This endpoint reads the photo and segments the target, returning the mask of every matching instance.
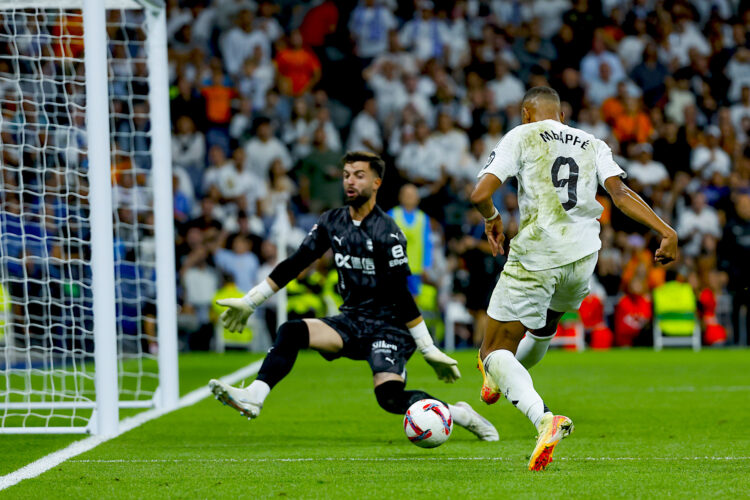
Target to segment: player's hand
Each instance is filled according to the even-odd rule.
[[[504,250],[503,246],[505,238],[503,230],[503,224],[500,216],[498,215],[495,219],[485,222],[485,231],[493,256],[502,255],[504,254]]]
[[[433,345],[432,348],[423,353],[424,358],[432,367],[435,371],[439,379],[444,381],[447,383],[452,383],[461,377],[456,360],[448,356]]]
[[[660,246],[655,253],[655,261],[663,265],[669,264],[677,258],[678,248],[678,238],[676,232],[672,231],[669,235],[663,238]]]
[[[225,328],[232,332],[241,332],[245,327],[249,317],[255,310],[255,306],[240,298],[229,298],[216,301],[217,305],[229,308],[220,315],[220,320]]]

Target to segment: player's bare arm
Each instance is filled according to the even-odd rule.
[[[504,254],[503,246],[505,237],[503,231],[503,224],[499,212],[492,202],[492,196],[502,183],[496,176],[490,174],[486,174],[479,180],[472,193],[470,199],[471,202],[485,219],[485,231],[493,256],[500,254]]]
[[[630,218],[643,224],[655,231],[662,237],[660,248],[655,252],[655,261],[664,265],[676,260],[678,251],[678,239],[676,231],[665,222],[644,202],[640,196],[631,189],[618,177],[610,177],[605,180],[605,187],[617,207]]]

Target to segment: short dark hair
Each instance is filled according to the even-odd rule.
[[[560,105],[560,99],[559,95],[556,90],[550,87],[544,86],[536,86],[528,90],[525,94],[522,101],[522,106],[528,101],[540,98],[553,101]]]
[[[342,159],[342,165],[358,162],[367,162],[371,170],[375,173],[378,178],[383,179],[385,172],[385,161],[379,156],[377,154],[366,151],[351,151],[346,153]]]

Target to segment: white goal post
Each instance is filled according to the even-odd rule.
[[[166,20],[163,0],[0,0],[0,287],[0,433],[94,433],[108,436],[117,433],[121,409],[176,408],[178,401],[176,299]]]

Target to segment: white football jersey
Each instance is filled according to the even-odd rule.
[[[596,199],[597,181],[603,186],[606,179],[613,176],[625,177],[624,171],[617,165],[607,144],[588,133],[554,120],[545,120],[517,126],[505,135],[492,151],[485,166],[478,175],[492,174],[502,181],[514,176],[518,179],[519,189],[518,195],[521,220],[518,234],[511,241],[509,259],[518,260],[526,269],[534,271],[555,268],[578,260],[601,249],[598,218],[604,209]]]

